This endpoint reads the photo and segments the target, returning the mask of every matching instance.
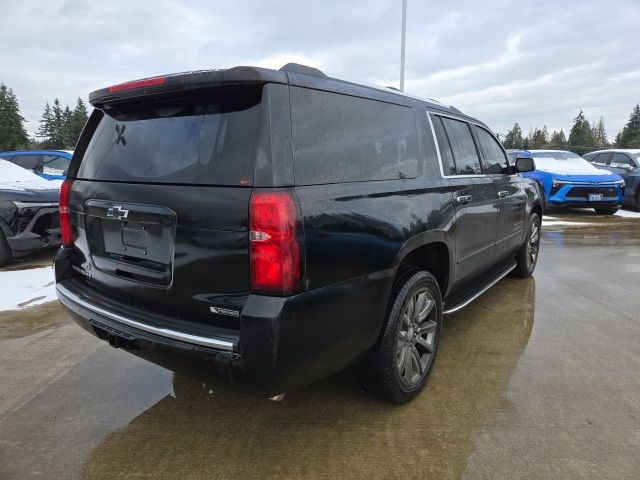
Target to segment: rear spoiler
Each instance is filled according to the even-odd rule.
[[[218,85],[251,84],[279,83],[287,84],[286,72],[255,67],[240,66],[227,69],[194,71],[146,78],[115,85],[91,92],[88,98],[92,106],[99,108],[108,103],[162,93],[178,92],[201,89]]]

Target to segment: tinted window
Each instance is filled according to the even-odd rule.
[[[624,167],[628,167],[633,166],[631,159],[626,155],[624,154],[619,153],[615,153],[612,158],[609,166],[611,167],[615,167],[619,168]]]
[[[417,138],[414,114],[411,108],[366,99],[296,87],[291,87],[291,109],[294,146],[294,167],[296,183],[302,185],[405,178],[417,177]]]
[[[456,175],[456,168],[450,145],[442,124],[441,118],[437,116],[432,116],[433,125],[435,131],[442,162],[443,171],[445,175]]]
[[[441,118],[451,146],[456,166],[456,172],[458,175],[473,174],[478,174],[482,173],[478,153],[473,140],[469,126],[466,122],[455,120],[448,118]]]
[[[159,101],[152,104],[130,105],[107,110],[98,125],[83,156],[78,173],[78,178],[114,181],[229,185],[250,185],[253,177],[253,166],[256,155],[261,89],[244,89],[239,91],[220,90],[215,93],[185,100],[176,99]]]
[[[593,160],[591,160],[594,164],[602,166],[608,166],[610,162],[612,157],[612,153],[601,153],[596,156]]]
[[[504,151],[498,143],[494,136],[484,129],[477,127],[476,131],[480,145],[484,154],[483,163],[482,167],[485,173],[494,174],[500,174],[506,166],[507,162]]]
[[[18,155],[14,157],[13,162],[14,163],[24,168],[38,172],[42,172],[43,155]]]

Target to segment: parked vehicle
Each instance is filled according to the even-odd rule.
[[[601,150],[585,154],[584,158],[598,168],[610,171],[622,177],[625,183],[624,196],[623,203],[634,206],[640,210],[640,149],[609,149],[607,150]]]
[[[538,259],[541,201],[536,185],[516,173],[534,168],[530,160],[519,161],[516,169],[507,166],[505,151],[485,124],[434,101],[426,101],[389,89],[371,87],[334,79],[313,68],[289,64],[278,71],[248,67],[185,73],[139,80],[95,91],[89,97],[95,108],[80,139],[61,194],[61,225],[64,246],[54,258],[58,297],[81,326],[111,344],[176,371],[184,371],[210,382],[214,377],[273,395],[288,392],[362,361],[370,388],[395,402],[406,402],[422,390],[435,359],[442,328],[442,315],[461,309],[509,273],[530,276]]]
[[[0,159],[7,160],[22,167],[32,171],[41,177],[47,180],[64,180],[74,151],[62,150],[24,150],[22,151],[10,151],[0,152]]]
[[[58,202],[59,192],[57,188],[51,188],[50,184],[33,173],[5,160],[0,160],[0,267],[10,262],[15,258],[21,257],[42,249],[60,245],[60,234],[58,208]]]
[[[593,208],[597,214],[614,214],[619,208],[623,200],[625,184],[623,179],[614,173],[595,167],[573,152],[556,150],[509,150],[508,155],[513,159],[516,155],[529,156],[535,160],[535,171],[523,173],[524,176],[537,182],[540,187],[544,192],[544,199],[545,209],[566,207],[577,208]]]

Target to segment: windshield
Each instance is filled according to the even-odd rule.
[[[545,172],[567,175],[613,175],[608,170],[599,169],[581,157],[573,154],[564,158],[554,158],[541,153],[533,154],[536,170],[547,171]],[[554,155],[555,153],[550,153]]]
[[[575,153],[571,152],[559,151],[531,151],[532,156],[536,159],[541,158],[550,158],[558,160],[575,159],[583,159]]]
[[[161,183],[248,186],[252,184],[253,168],[256,155],[261,89],[244,90],[226,91],[187,100],[177,99],[106,109],[92,137],[79,167],[78,178],[83,179],[148,183]]]

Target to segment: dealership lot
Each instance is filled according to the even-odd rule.
[[[627,211],[616,217],[597,217],[590,211],[574,211],[545,217],[540,259],[533,279],[506,278],[467,309],[445,318],[444,335],[435,368],[423,395],[405,406],[393,406],[361,391],[356,368],[288,395],[283,402],[270,402],[257,395],[218,387],[213,389],[112,348],[75,326],[56,302],[0,312],[0,472],[0,478],[258,478],[637,478],[640,471],[640,298],[637,281],[640,274],[640,213]],[[9,268],[13,271],[40,268],[50,262],[51,251]]]

